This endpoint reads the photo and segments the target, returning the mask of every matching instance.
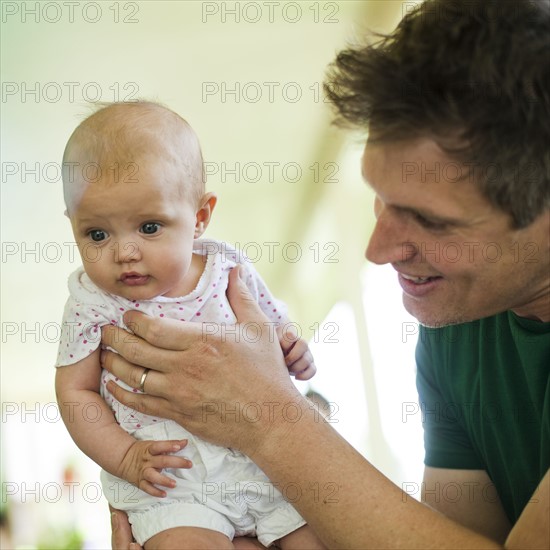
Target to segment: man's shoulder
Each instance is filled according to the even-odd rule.
[[[420,327],[417,348],[417,363],[428,362],[435,362],[440,366],[439,370],[443,371],[442,365],[447,365],[452,370],[458,370],[463,373],[471,369],[478,370],[481,365],[497,363],[501,365],[547,363],[547,357],[550,352],[550,323],[544,323],[521,317],[510,310],[491,316],[465,323],[440,327]]]

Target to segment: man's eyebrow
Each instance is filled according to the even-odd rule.
[[[456,227],[464,225],[464,221],[462,220],[450,217],[443,217],[429,210],[425,210],[421,208],[415,207],[404,206],[396,205],[391,205],[397,210],[406,213],[421,217],[430,221],[434,223],[444,224],[450,226]]]
[[[465,221],[452,217],[442,217],[434,212],[429,210],[425,210],[421,207],[415,207],[396,204],[390,204],[391,207],[401,212],[424,218],[434,223],[445,224],[451,227],[457,227],[465,225]],[[376,193],[375,188],[369,180],[362,164],[361,169],[361,176],[366,185]]]
[[[434,223],[445,224],[451,227],[459,227],[465,225],[464,220],[459,219],[452,217],[444,217],[431,210],[427,210],[420,207],[407,206],[398,204],[389,204],[390,207],[397,211],[426,219]],[[362,171],[363,181],[374,191],[374,188],[368,179],[365,177]]]

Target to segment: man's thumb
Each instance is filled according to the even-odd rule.
[[[245,271],[239,264],[229,272],[229,280],[226,294],[232,309],[239,323],[254,322],[262,323],[268,320],[261,310],[259,305],[250,292],[244,280],[241,278],[245,276]]]

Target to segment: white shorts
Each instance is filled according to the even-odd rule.
[[[194,465],[189,469],[166,469],[162,472],[176,481],[176,487],[166,489],[166,498],[153,497],[127,482],[104,471],[100,472],[103,491],[112,507],[127,511],[135,539],[141,545],[150,538],[162,531],[177,527],[197,527],[214,530],[223,533],[231,540],[236,536],[256,536],[263,545],[267,546],[304,525],[305,521],[269,480],[262,470],[247,457],[237,451],[213,445],[195,437],[173,421],[165,421],[138,430],[132,435],[141,440],[175,440],[188,439],[188,445],[176,454],[190,459]]]

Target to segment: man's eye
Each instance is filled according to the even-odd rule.
[[[148,223],[146,223],[141,226],[140,231],[145,234],[152,234],[156,233],[159,229],[160,228],[160,224],[152,222]]]
[[[93,241],[98,242],[102,241],[106,239],[108,235],[105,231],[101,230],[93,230],[88,233],[90,237]]]
[[[436,230],[443,230],[447,228],[447,224],[443,222],[438,222],[430,220],[418,214],[415,216],[420,225],[421,225],[427,229]]]

